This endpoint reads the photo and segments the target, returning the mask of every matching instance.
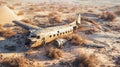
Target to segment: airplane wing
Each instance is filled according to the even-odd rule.
[[[32,30],[39,29],[39,27],[25,23],[21,21],[14,20],[13,23],[14,23],[19,26],[27,30]]]

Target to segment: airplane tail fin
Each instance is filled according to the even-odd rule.
[[[76,23],[77,25],[81,24],[81,15],[79,13],[76,18]]]

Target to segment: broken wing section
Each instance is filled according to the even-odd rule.
[[[39,27],[33,25],[27,24],[21,21],[14,20],[13,23],[14,23],[19,26],[27,30],[35,30],[39,28]]]

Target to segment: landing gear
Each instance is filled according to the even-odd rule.
[[[46,45],[45,38],[43,38],[42,41],[42,46],[44,47],[45,51],[47,50]]]

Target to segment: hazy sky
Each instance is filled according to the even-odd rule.
[[[99,5],[97,6],[102,5],[119,5],[120,4],[120,0],[8,0],[6,1],[16,2],[14,1],[20,2],[18,1],[25,2],[38,3],[48,2],[49,3],[56,3],[56,2],[70,4],[76,4],[77,6],[77,4],[90,5]]]

